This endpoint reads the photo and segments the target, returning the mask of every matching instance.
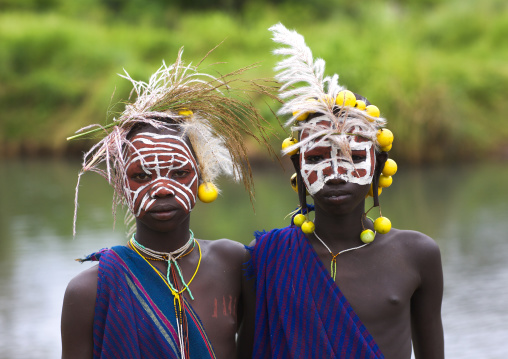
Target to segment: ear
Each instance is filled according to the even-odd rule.
[[[302,177],[300,169],[300,154],[298,153],[296,154],[295,154],[290,157],[294,167],[295,171],[297,174],[297,183],[299,202],[302,209],[302,213],[306,213],[307,209],[306,196],[306,189],[305,184]]]
[[[385,164],[388,158],[388,153],[386,152],[376,152],[376,163],[372,184],[374,204],[374,208],[375,207],[379,206],[379,197],[377,187],[378,189],[379,179]]]

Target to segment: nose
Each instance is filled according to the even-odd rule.
[[[346,182],[343,175],[347,172],[347,170],[340,161],[332,160],[329,167],[325,168],[323,171],[323,173],[326,179],[326,183],[329,184],[341,184]]]
[[[337,185],[342,184],[347,182],[336,174],[330,178],[326,181],[327,184],[332,185]]]
[[[160,181],[151,188],[150,193],[151,198],[162,198],[172,196],[176,195],[169,181]]]

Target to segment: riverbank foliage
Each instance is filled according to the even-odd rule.
[[[508,35],[508,3],[503,0],[451,0],[446,2],[431,0],[350,2],[344,0],[284,1],[224,0],[212,3],[204,0],[166,2],[162,0],[145,1],[139,0],[0,0],[0,157],[40,153],[59,154],[79,150],[83,142],[69,143],[64,139],[80,127],[94,123],[106,124],[122,106],[120,101],[129,97],[129,82],[116,75],[126,69],[133,78],[147,80],[150,74],[160,66],[163,59],[172,64],[180,47],[185,45],[184,60],[196,63],[213,47],[225,40],[204,63],[228,61],[213,68],[225,72],[254,63],[260,64],[248,74],[252,78],[273,77],[272,69],[277,59],[271,53],[274,47],[267,28],[279,21],[303,34],[315,55],[326,60],[328,74],[339,72],[341,84],[366,96],[381,109],[396,137],[392,157],[412,163],[452,161],[489,156],[508,156],[508,100],[508,48],[502,45]],[[277,122],[265,102],[276,108],[277,104],[258,97],[255,101],[266,116]],[[279,137],[285,137],[283,130],[279,128]]]

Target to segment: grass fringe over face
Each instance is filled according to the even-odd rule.
[[[251,65],[217,77],[198,71],[198,67],[211,51],[195,66],[184,64],[182,60],[183,48],[181,48],[174,64],[168,66],[164,63],[150,78],[149,83],[133,80],[125,70],[125,75],[120,75],[131,82],[133,86],[131,97],[135,92],[136,98],[135,102],[125,104],[125,110],[107,126],[91,125],[80,130],[70,139],[105,136],[85,154],[76,189],[74,225],[74,234],[76,219],[79,182],[83,173],[90,171],[95,172],[107,179],[114,189],[113,210],[115,215],[117,205],[127,205],[132,213],[133,207],[132,199],[124,193],[127,182],[125,170],[126,151],[131,146],[128,136],[135,125],[147,125],[157,128],[177,124],[183,137],[188,137],[195,153],[200,172],[200,181],[213,183],[220,174],[227,175],[238,181],[242,181],[252,201],[254,193],[252,170],[248,160],[244,136],[252,137],[272,155],[276,155],[269,144],[270,124],[259,113],[251,101],[253,95],[266,95],[275,100],[271,83],[260,80],[243,80],[239,76],[256,65]],[[128,216],[127,222],[131,222],[134,217]]]

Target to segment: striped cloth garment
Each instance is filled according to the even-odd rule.
[[[253,273],[256,277],[256,320],[254,350],[253,358],[338,358],[379,359],[384,358],[377,345],[357,316],[304,235],[300,228],[293,226],[277,229],[267,232],[256,232],[256,245],[251,249]]]
[[[146,262],[143,258],[130,249],[124,246],[117,246],[107,250],[102,250],[87,258],[99,261],[98,285],[93,330],[94,352],[93,358],[120,358],[125,359],[156,358],[181,358],[178,337],[173,295],[163,281]],[[200,320],[189,304],[186,303],[191,358],[216,358]]]

